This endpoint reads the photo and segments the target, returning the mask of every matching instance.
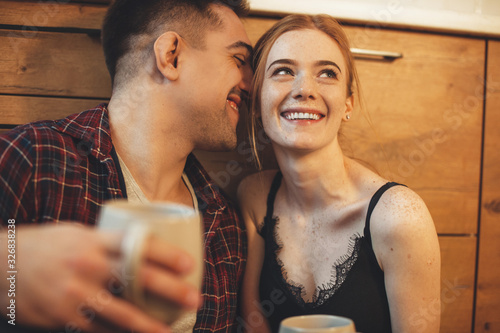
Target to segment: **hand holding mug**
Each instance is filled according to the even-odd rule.
[[[121,261],[125,278],[123,297],[153,317],[170,324],[180,317],[186,310],[179,304],[198,304],[203,270],[203,252],[202,235],[200,214],[189,207],[176,204],[164,203],[157,203],[144,205],[132,204],[125,201],[115,201],[103,207],[99,221],[99,228],[103,230],[120,230],[124,232],[121,249],[122,256]],[[190,255],[193,260],[185,260],[186,266],[194,262],[193,268],[190,273],[183,275],[182,271],[172,271],[159,278],[158,271],[163,269],[154,263],[171,260],[167,258],[176,253],[175,248],[179,248]],[[173,249],[172,253],[155,251],[154,244],[159,241]],[[186,286],[178,283],[181,276],[182,282],[192,287],[191,292],[186,292]],[[144,265],[144,258],[149,258],[151,265]],[[177,266],[182,268],[182,263]]]

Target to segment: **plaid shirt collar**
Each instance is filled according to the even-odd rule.
[[[223,196],[220,189],[208,175],[200,163],[193,154],[189,154],[187,159],[184,171],[185,171],[196,193],[200,210],[205,210],[206,207],[208,214],[213,214],[226,208],[226,204],[223,200]]]
[[[58,131],[74,138],[81,142],[78,148],[83,150],[99,160],[104,161],[110,154],[113,147],[111,137],[109,122],[109,116],[107,108],[107,104],[100,104],[95,108],[81,113],[75,114],[63,119],[57,121],[51,126],[54,130]]]

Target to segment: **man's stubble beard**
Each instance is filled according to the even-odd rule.
[[[225,107],[215,115],[211,116],[207,121],[199,127],[200,134],[195,149],[216,152],[222,152],[231,151],[235,149],[237,145],[237,137],[236,130],[232,128]]]

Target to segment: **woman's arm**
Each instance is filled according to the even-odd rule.
[[[261,184],[261,177],[254,175],[244,179],[238,187],[238,198],[241,209],[242,216],[246,224],[248,243],[248,254],[245,274],[243,279],[242,294],[242,314],[246,332],[251,333],[270,333],[271,331],[264,315],[260,308],[259,285],[260,276],[263,263],[265,250],[263,238],[258,234],[257,229],[258,221],[256,217],[261,214],[256,214],[255,208],[262,203],[262,193],[256,187]],[[238,333],[244,331],[238,329]]]
[[[405,187],[398,186],[393,188],[383,195],[372,216],[371,230],[374,250],[380,265],[384,272],[386,289],[391,315],[392,331],[400,333],[438,333],[440,325],[441,306],[440,299],[440,252],[437,234],[431,217],[425,204],[417,194]]]

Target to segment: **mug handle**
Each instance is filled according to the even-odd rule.
[[[130,280],[126,283],[123,294],[124,298],[140,306],[144,306],[145,304],[143,287],[138,274],[138,269],[140,266],[144,251],[144,245],[148,237],[151,233],[149,229],[143,225],[134,223],[127,228],[122,240],[121,247],[123,269],[126,275]]]

